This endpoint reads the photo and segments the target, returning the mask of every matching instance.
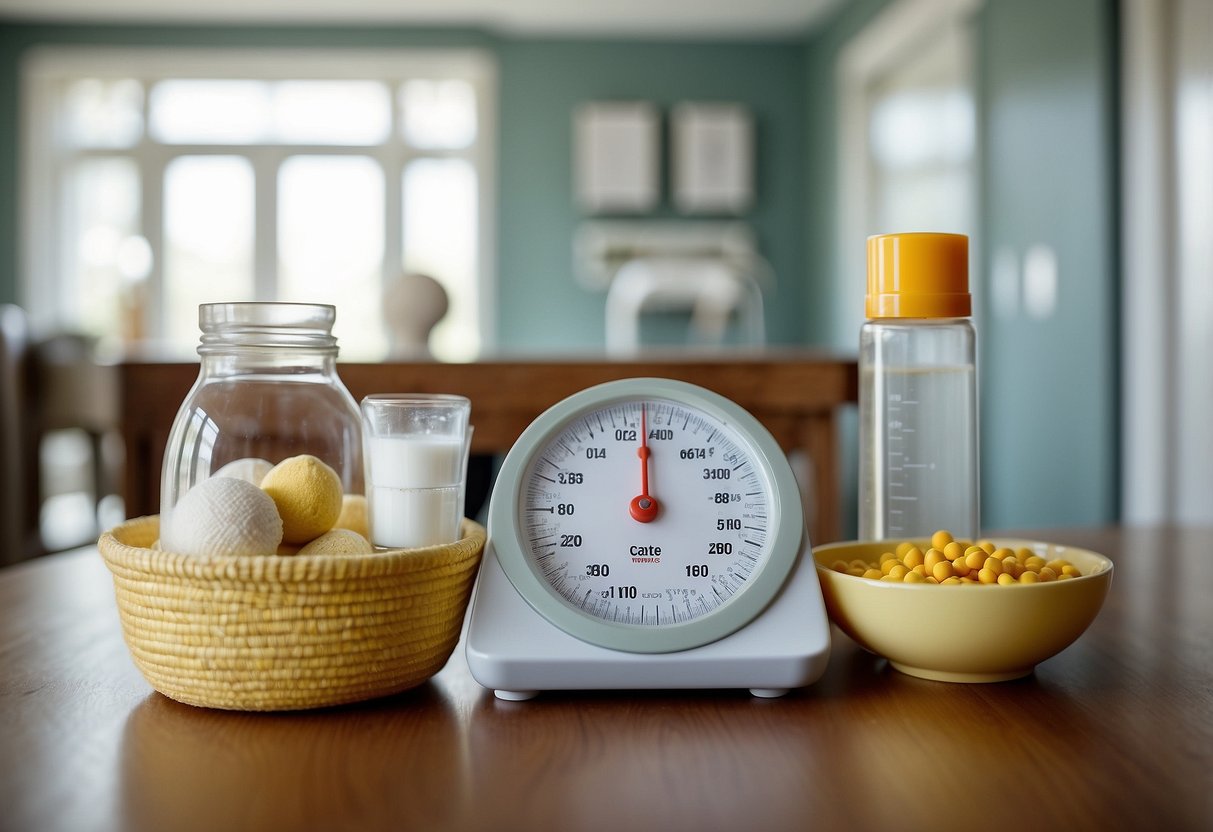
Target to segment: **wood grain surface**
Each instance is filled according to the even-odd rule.
[[[547,694],[525,703],[500,702],[470,679],[461,649],[433,681],[400,696],[327,711],[262,715],[210,711],[180,705],[152,691],[135,670],[123,644],[109,577],[95,549],[59,555],[0,571],[0,830],[402,830],[1213,830],[1213,530],[1040,531],[1029,536],[1088,547],[1112,557],[1117,571],[1105,607],[1084,637],[1022,681],[985,685],[952,685],[905,677],[834,632],[834,651],[824,679],[781,700],[758,700],[740,691]]]

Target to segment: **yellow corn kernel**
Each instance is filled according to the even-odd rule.
[[[902,561],[907,567],[912,569],[917,566],[925,563],[925,557],[921,550],[917,547],[911,547],[902,557]]]
[[[1047,562],[1047,566],[1051,568],[1056,572],[1060,574],[1064,566],[1071,565],[1069,561],[1062,559],[1055,559]]]
[[[922,583],[926,580],[924,576],[916,572],[908,571],[903,578],[903,583]]]
[[[993,572],[987,565],[979,571],[977,575],[979,581],[984,584],[993,584],[997,582],[999,573]]]
[[[940,582],[932,575],[927,575],[924,579],[925,583],[938,585]]]
[[[992,555],[1000,560],[1002,560],[1015,554],[1012,549],[1005,547],[996,548]]]
[[[962,579],[952,576],[940,581],[940,585],[958,585],[962,583]]]
[[[977,547],[972,547],[964,557],[965,564],[971,569],[980,569],[984,564],[988,556],[985,551]]]
[[[861,559],[855,559],[849,562],[849,566],[856,568],[867,569],[870,565],[869,563]]]
[[[1058,575],[1057,580],[1059,581],[1064,580],[1068,580],[1073,579],[1074,576],[1063,572],[1063,573]]]
[[[1042,558],[1034,555],[1024,559],[1024,565],[1033,572],[1039,572],[1041,568],[1045,566],[1047,562]]]
[[[1027,547],[1021,547],[1016,550],[1015,554],[1020,561],[1025,561],[1029,558],[1035,556],[1035,554],[1033,550]]]
[[[963,558],[956,558],[952,563],[955,574],[960,577],[967,576],[972,571]]]
[[[898,580],[903,580],[908,573],[909,575],[909,571],[902,563],[898,563],[894,566],[893,566],[887,574],[892,577]]]
[[[954,561],[957,557],[963,557],[965,553],[965,547],[961,544],[955,541],[952,541],[943,548],[943,553],[950,561]]]
[[[983,549],[988,554],[993,554],[996,548],[993,542],[987,539],[978,540],[975,545]]]
[[[1042,582],[1047,582],[1056,580],[1057,576],[1057,572],[1049,566],[1045,566],[1040,569],[1039,574],[1039,580]]]
[[[926,568],[924,564],[919,564],[914,566],[910,571],[919,575],[923,577],[927,577],[929,573]]]
[[[899,559],[904,558],[905,554],[912,548],[915,548],[915,543],[908,541],[903,541],[896,546],[895,553]]]
[[[883,576],[879,579],[883,582],[901,582],[900,578],[895,578],[890,575],[881,575]]]
[[[978,584],[981,582],[972,576],[973,574],[972,572],[970,575],[960,579],[962,583],[969,584]]]
[[[989,570],[995,577],[1004,571],[1002,560],[992,555],[987,558],[982,568],[984,570]]]
[[[1083,573],[1071,564],[1067,564],[1062,567],[1062,575],[1068,577],[1080,577]]]
[[[997,576],[997,584],[1002,585],[1007,585],[1016,583],[1016,580],[1012,574],[1007,572],[1004,572]]]
[[[931,544],[933,548],[943,550],[947,544],[953,542],[953,536],[949,531],[943,530],[938,530],[931,536]]]
[[[941,560],[935,564],[931,571],[932,576],[942,583],[948,579],[954,577],[955,573],[952,563],[945,560]]]
[[[864,570],[858,567],[849,567],[846,571],[847,574],[858,577],[862,577],[864,573]]]
[[[894,559],[885,560],[881,562],[879,567],[883,574],[888,575],[895,566],[904,566],[900,561],[894,558]]]
[[[945,555],[937,549],[930,548],[924,556],[924,565],[928,571],[932,571],[936,564],[947,560]]]
[[[843,573],[847,572],[849,568],[849,564],[847,562],[839,560],[834,562],[831,567],[832,570]]]
[[[884,563],[885,561],[898,559],[899,556],[891,552],[882,552],[877,559],[877,564],[879,565]]]
[[[1038,582],[1040,579],[1036,572],[1029,570],[1025,570],[1019,577],[1019,582],[1025,584],[1030,584]]]
[[[883,573],[877,568],[869,568],[863,573],[862,577],[873,580],[877,580],[883,577]]]

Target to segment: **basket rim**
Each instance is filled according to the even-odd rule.
[[[450,567],[480,556],[488,535],[482,525],[468,518],[463,518],[461,539],[452,543],[409,549],[395,549],[364,554],[300,554],[281,556],[274,554],[243,556],[225,555],[191,556],[133,545],[130,539],[154,541],[158,537],[159,515],[149,515],[128,520],[104,532],[98,540],[98,548],[109,570],[116,576],[122,572],[203,580],[310,581],[390,576]]]

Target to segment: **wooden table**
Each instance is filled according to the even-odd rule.
[[[109,576],[95,550],[58,555],[0,571],[0,828],[7,830],[289,830],[293,829],[570,830],[1202,830],[1213,828],[1213,530],[1158,529],[1049,532],[1041,537],[1096,549],[1112,557],[1117,570],[1105,607],[1083,638],[1022,681],[971,686],[929,682],[901,675],[837,634],[828,672],[818,684],[780,700],[759,700],[740,692],[546,694],[525,704],[500,702],[470,679],[461,648],[432,682],[400,696],[322,712],[260,715],[211,711],[180,705],[152,691],[135,670],[123,645]]]
[[[743,405],[769,429],[784,451],[801,450],[809,465],[805,502],[811,538],[815,543],[837,540],[841,529],[839,446],[837,416],[841,408],[857,402],[857,370],[854,358],[798,351],[719,356],[632,360],[500,360],[461,364],[422,362],[365,364],[340,363],[337,371],[356,400],[375,392],[447,392],[466,396],[472,401],[473,454],[505,454],[528,424],[545,409],[580,389],[610,380],[645,376],[679,379],[709,388]],[[122,433],[126,450],[124,497],[128,516],[158,513],[160,472],[169,430],[178,407],[198,375],[198,364],[128,360],[119,366]]]

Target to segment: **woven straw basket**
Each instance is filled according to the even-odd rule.
[[[457,642],[485,539],[484,527],[465,519],[462,540],[449,545],[357,555],[233,557],[189,557],[147,548],[159,537],[159,521],[155,516],[128,521],[101,536],[98,546],[113,577],[124,637],[137,667],[154,688],[170,698],[192,705],[246,711],[294,710],[343,704],[396,693],[420,685],[444,666]]]

